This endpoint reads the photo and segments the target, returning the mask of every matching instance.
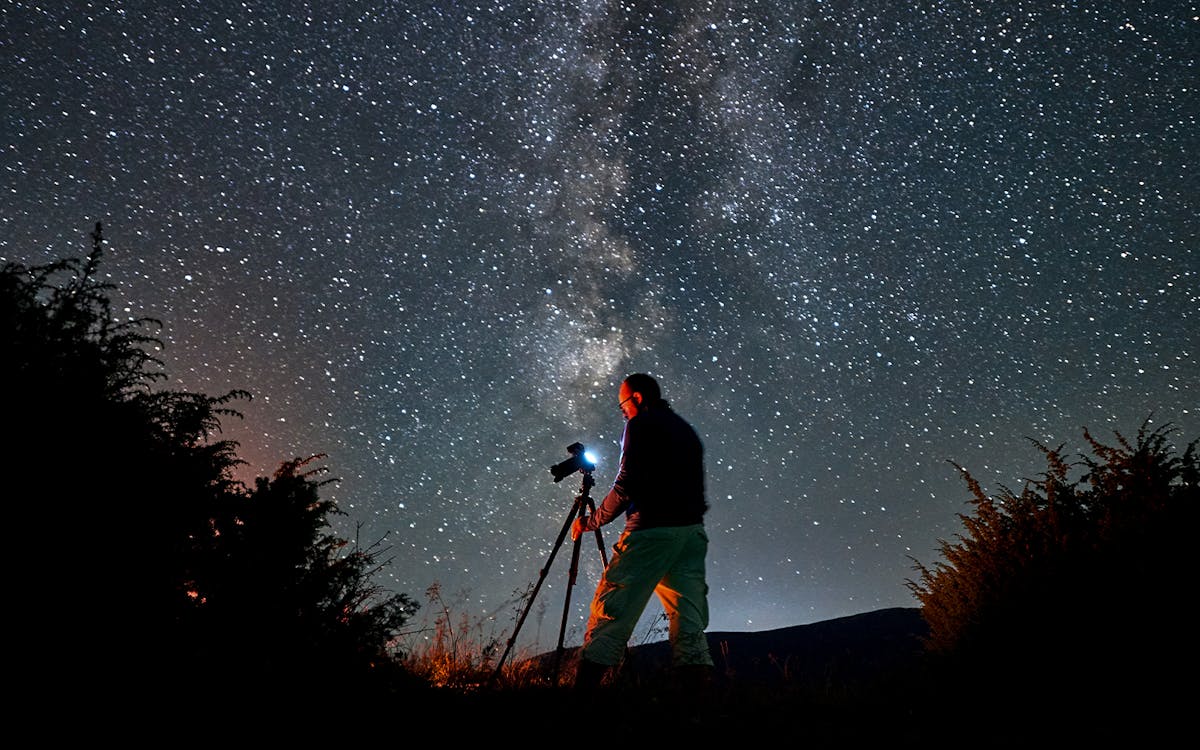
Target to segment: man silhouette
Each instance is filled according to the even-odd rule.
[[[620,663],[631,635],[652,594],[657,594],[668,618],[672,665],[687,682],[709,683],[714,666],[707,642],[708,611],[705,566],[708,542],[702,519],[707,510],[702,442],[692,426],[669,407],[655,378],[640,372],[627,376],[620,386],[618,406],[626,418],[619,469],[611,488],[593,515],[574,520],[571,537],[598,529],[624,513],[625,526],[595,592],[576,675],[576,688],[587,692],[599,686],[610,668]]]

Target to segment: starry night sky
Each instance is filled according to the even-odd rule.
[[[6,0],[1,6],[0,259],[30,264],[86,255],[94,222],[103,221],[108,243],[102,273],[115,284],[118,315],[161,319],[167,386],[215,395],[242,388],[254,394],[222,436],[239,441],[247,482],[293,457],[327,453],[337,534],[390,547],[380,583],[421,600],[432,583],[463,612],[512,626],[515,593],[536,582],[580,488],[580,474],[555,484],[549,470],[577,440],[600,454],[593,497],[599,501],[614,477],[622,425],[616,393],[624,374],[648,371],[705,440],[708,473],[712,630],[766,630],[917,602],[906,586],[914,559],[935,563],[939,541],[959,534],[970,493],[950,461],[968,468],[990,493],[1037,475],[1046,463],[1029,438],[1081,454],[1085,426],[1106,443],[1151,421],[1178,425],[1177,446],[1200,437],[1199,9],[1194,2],[615,2],[370,2],[366,3],[150,2],[39,4]],[[522,633],[546,646],[557,640],[571,544],[562,547]],[[601,560],[586,545],[567,641],[578,643]]]

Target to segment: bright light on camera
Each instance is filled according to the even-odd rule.
[[[590,480],[590,474],[595,468],[595,457],[591,452],[586,450],[582,443],[574,443],[566,448],[571,457],[551,467],[550,470],[556,483],[568,475],[579,471],[585,473]]]

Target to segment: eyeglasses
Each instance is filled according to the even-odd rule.
[[[620,401],[618,405],[618,409],[623,412],[623,408],[624,403],[625,403],[633,398],[633,395],[630,396]]]

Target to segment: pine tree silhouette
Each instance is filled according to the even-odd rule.
[[[253,695],[255,690],[318,693],[335,689],[384,692],[412,685],[387,651],[389,640],[418,608],[407,594],[389,594],[373,583],[384,548],[355,546],[328,533],[328,518],[339,510],[319,495],[321,469],[305,468],[311,459],[286,461],[272,479],[260,478],[252,491],[234,479],[237,443],[220,438],[221,420],[241,416],[232,406],[251,397],[240,389],[218,396],[159,388],[163,375],[154,319],[115,322],[109,305],[110,286],[98,277],[105,242],[98,222],[88,256],[30,268],[13,262],[0,266],[0,387],[9,407],[3,447],[10,471],[4,498],[9,511],[8,624],[18,679],[29,702],[92,705],[158,699],[174,702]]]

